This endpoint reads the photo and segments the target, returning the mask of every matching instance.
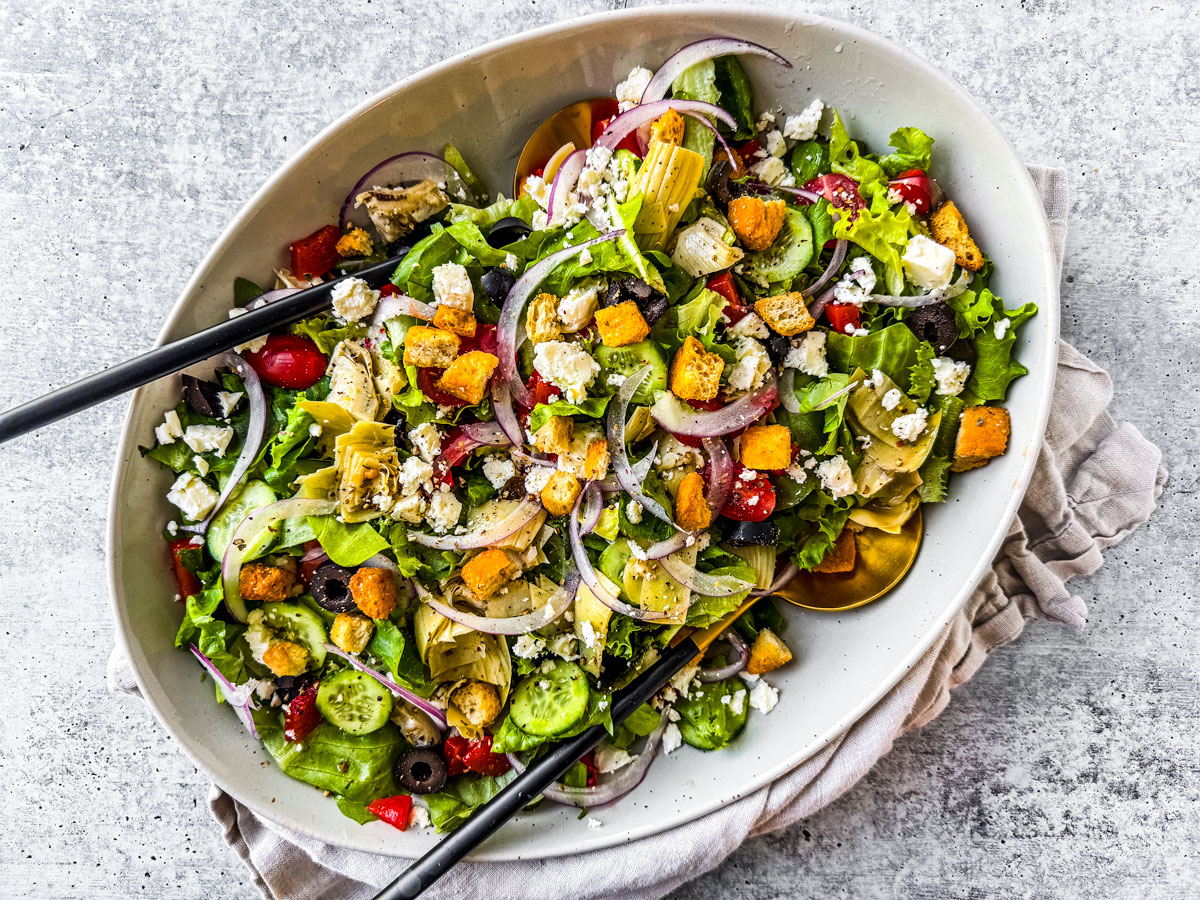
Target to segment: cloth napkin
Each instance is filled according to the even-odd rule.
[[[1032,483],[989,574],[929,650],[894,689],[838,739],[769,786],[697,820],[643,840],[575,856],[536,861],[459,864],[425,895],[431,898],[486,898],[493,900],[556,900],[561,897],[654,900],[717,865],[747,838],[793,825],[849,790],[907,730],[929,723],[948,705],[951,690],[969,680],[992,651],[1018,637],[1030,619],[1044,619],[1080,629],[1086,621],[1085,603],[1066,586],[1069,579],[1095,571],[1102,563],[1101,550],[1117,543],[1150,516],[1167,477],[1159,450],[1129,424],[1117,424],[1106,411],[1113,391],[1107,374],[1067,344],[1061,344],[1052,416]],[[319,898],[368,899],[400,873],[406,861],[332,847],[261,818],[212,785],[208,805],[229,843],[247,865],[267,900],[315,900]],[[1069,201],[1065,171],[1031,166],[1030,171],[1044,201],[1060,265],[1064,248]],[[109,683],[112,691],[138,693],[128,662],[117,649],[109,663]]]

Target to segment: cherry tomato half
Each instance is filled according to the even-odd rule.
[[[730,494],[719,514],[736,521],[761,522],[768,518],[775,508],[776,496],[774,488],[767,474],[755,471],[753,480],[743,480],[742,473],[750,471],[735,461]]]
[[[184,564],[181,558],[183,552],[192,549],[198,549],[197,545],[193,544],[191,537],[181,537],[169,542],[173,573],[177,584],[179,599],[184,600],[188,597],[200,592],[202,586],[199,580]]]
[[[471,351],[478,350],[496,355],[498,341],[495,324],[477,323],[475,333],[472,337],[464,337],[460,339],[460,355]]]
[[[275,386],[299,390],[305,389],[316,383],[324,374],[329,360],[310,339],[299,335],[278,334],[269,336],[263,348],[246,355],[247,360],[263,381]]]
[[[378,818],[402,831],[406,831],[414,799],[409,795],[397,795],[392,797],[378,799],[367,805],[367,810]]]
[[[446,370],[439,368],[418,368],[418,386],[427,399],[436,404],[444,406],[461,406],[468,405],[466,401],[437,387],[437,383]]]
[[[328,225],[290,245],[291,266],[293,274],[299,278],[311,278],[323,276],[341,261],[341,255],[335,250],[341,235],[339,227]]]
[[[825,313],[833,330],[841,334],[847,334],[860,327],[861,319],[861,309],[853,304],[833,302],[825,308]]]
[[[895,179],[889,181],[889,189],[896,191],[903,203],[910,204],[918,215],[927,215],[931,210],[931,204],[932,190],[930,180],[924,171],[916,168],[902,173]]]
[[[560,389],[544,380],[540,374],[535,370],[526,382],[526,387],[533,395],[536,404],[549,404],[552,398],[561,394]]]
[[[804,185],[804,189],[821,195],[833,206],[843,209],[848,209],[855,213],[859,210],[866,208],[866,203],[858,191],[858,183],[850,177],[840,174],[827,174],[816,177]]]
[[[706,287],[718,294],[728,301],[728,305],[724,308],[723,313],[729,320],[729,325],[734,325],[751,312],[750,308],[742,304],[741,299],[731,273],[727,271],[721,274],[711,277],[706,283]]]
[[[319,541],[314,540],[304,543],[305,556],[300,559],[299,574],[302,583],[306,586],[310,585],[316,570],[323,564],[328,561],[328,556],[324,554]]]

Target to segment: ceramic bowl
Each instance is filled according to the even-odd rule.
[[[654,68],[688,41],[723,34],[773,47],[795,64],[790,70],[756,57],[744,57],[760,107],[801,111],[815,97],[842,110],[852,134],[879,149],[896,126],[918,125],[936,138],[935,175],[964,212],[975,236],[997,264],[992,287],[1012,305],[1035,300],[1042,312],[1024,328],[1017,349],[1031,373],[1014,384],[1008,399],[1014,429],[1007,455],[956,481],[951,502],[927,510],[927,532],[919,560],[905,582],[884,601],[845,614],[786,612],[795,662],[769,677],[780,690],[780,705],[768,716],[755,715],[732,748],[707,754],[686,747],[656,762],[638,791],[595,814],[603,827],[588,828],[575,811],[545,804],[508,824],[474,855],[478,859],[538,858],[589,851],[669,829],[755,791],[813,754],[862,716],[927,649],[988,568],[1028,483],[1046,422],[1054,377],[1058,320],[1058,276],[1042,206],[1024,166],[995,122],[958,86],[907,49],[840,22],[763,10],[692,6],[605,13],[531,31],[460,55],[396,84],[324,130],[266,182],[231,223],[204,259],[167,319],[159,340],[172,340],[226,319],[235,275],[267,282],[290,241],[334,220],[345,192],[372,164],[404,150],[435,149],[452,138],[496,190],[507,189],[522,141],[544,117],[569,101],[611,92],[635,64]],[[142,388],[132,398],[112,488],[109,540],[112,597],[118,627],[146,701],[183,749],[212,780],[254,811],[286,827],[344,847],[403,857],[417,857],[438,839],[430,828],[400,833],[384,823],[355,824],[314,788],[281,775],[227,707],[217,705],[192,656],[172,648],[180,613],[160,533],[175,511],[164,500],[170,473],[140,458],[137,447],[150,442],[163,410],[177,402],[177,377]]]

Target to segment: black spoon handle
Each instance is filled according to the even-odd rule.
[[[572,764],[594,747],[607,733],[603,726],[597,725],[557,745],[545,755],[533,762],[497,795],[480,808],[457,830],[446,837],[435,847],[413,863],[394,881],[376,895],[375,900],[410,900],[419,896],[451,868],[566,772]],[[700,653],[700,647],[690,638],[666,650],[663,656],[626,688],[614,696],[612,714],[614,724],[621,722],[668,683],[670,679]]]
[[[331,291],[341,278],[309,288],[174,342],[159,347],[0,414],[0,444],[112,398],[320,312],[329,307]],[[377,289],[389,279],[400,259],[396,257],[353,273]]]

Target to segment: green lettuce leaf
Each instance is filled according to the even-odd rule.
[[[367,522],[350,524],[338,521],[335,515],[311,516],[305,517],[322,548],[332,561],[341,566],[348,567],[358,566],[373,556],[389,548],[389,542]]]
[[[410,630],[398,626],[390,620],[376,620],[373,634],[366,648],[367,652],[381,660],[392,675],[404,686],[423,696],[428,696],[436,689],[437,683],[430,680],[428,670],[421,660]]]
[[[395,761],[407,745],[396,725],[389,723],[367,735],[351,735],[328,723],[321,723],[300,743],[285,740],[279,713],[270,709],[254,712],[254,720],[265,748],[283,772],[294,778],[353,801],[366,802],[400,793],[394,774]]]
[[[753,87],[744,69],[736,56],[725,56],[714,59],[715,75],[715,86],[719,96],[720,106],[732,115],[737,123],[737,130],[732,136],[735,141],[746,141],[756,136],[756,123]]]
[[[475,810],[493,798],[517,776],[516,770],[511,770],[503,775],[495,778],[470,774],[458,776],[450,780],[444,789],[424,796],[429,808],[431,821],[440,834],[456,830]]]
[[[903,172],[913,169],[920,169],[928,173],[931,163],[931,157],[934,140],[919,128],[911,127],[903,127],[893,132],[888,142],[895,152],[879,158],[879,163],[887,175],[894,178]]]
[[[875,333],[859,337],[830,332],[827,338],[827,356],[832,367],[838,370],[851,372],[859,367],[869,375],[878,368],[907,393],[912,389],[912,373],[920,358],[920,341],[906,325],[897,323]]]
[[[530,414],[529,430],[536,433],[552,416],[568,416],[579,415],[597,419],[603,417],[611,396],[591,396],[586,398],[579,404],[573,404],[565,400],[560,400],[550,404],[537,404]]]

